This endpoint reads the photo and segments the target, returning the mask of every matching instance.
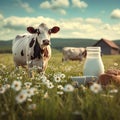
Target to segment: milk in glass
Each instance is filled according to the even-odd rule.
[[[83,75],[86,76],[97,76],[98,78],[99,75],[104,73],[104,67],[103,62],[101,56],[101,48],[99,47],[88,47],[86,48],[87,52],[87,55],[83,70]]]

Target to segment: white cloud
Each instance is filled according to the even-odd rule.
[[[111,30],[112,29],[110,25],[111,24],[104,24],[103,27],[103,29],[107,30]]]
[[[40,8],[45,9],[51,9],[55,11],[58,11],[60,14],[65,15],[66,13],[66,11],[62,8],[65,8],[69,6],[69,0],[51,0],[50,2],[48,1],[43,2],[40,4]]]
[[[66,15],[65,7],[66,8],[68,8],[70,5],[70,1],[68,0],[53,0],[49,1],[45,1],[40,4],[40,8],[45,9],[50,9],[60,13],[60,14],[65,15]],[[87,3],[83,2],[85,1],[76,0],[72,0],[72,5],[75,7],[82,8],[86,8],[88,6]]]
[[[10,16],[12,17],[7,18],[4,20],[4,24],[3,24],[5,28],[11,29],[13,30],[17,29],[15,30],[21,30],[25,29],[25,25],[26,27],[29,23],[29,18],[26,17],[24,18],[14,16]]]
[[[26,12],[30,13],[34,12],[34,9],[31,7],[30,6],[27,2],[23,2],[20,0],[18,0],[18,2],[19,6],[23,8]]]
[[[120,23],[118,24],[116,24],[112,26],[112,29],[116,32],[118,32],[119,31],[120,33]]]
[[[83,8],[89,7],[88,6],[88,4],[86,2],[79,0],[72,0],[72,3],[74,7]]]
[[[51,8],[51,6],[49,2],[47,1],[44,2],[40,4],[40,8],[47,9]]]
[[[111,18],[118,19],[120,19],[120,9],[114,9],[111,14]]]
[[[0,40],[8,40],[13,38],[18,34],[23,34],[27,32],[26,27],[31,26],[36,27],[41,23],[43,22],[47,24],[49,28],[53,27],[54,26],[59,26],[60,28],[60,32],[57,34],[52,35],[52,37],[69,38],[88,38],[99,39],[103,37],[104,39],[104,37],[111,40],[118,39],[120,39],[120,24],[114,24],[112,25],[104,23],[99,19],[98,18],[92,19],[94,18],[89,18],[85,19],[81,18],[63,19],[57,20],[50,18],[41,16],[37,17],[23,17],[11,16],[13,17],[4,18],[4,19],[0,21],[0,25],[2,25],[0,28]]]
[[[22,30],[28,26],[32,26],[36,27],[41,23],[43,22],[51,24],[55,23],[55,20],[50,18],[45,18],[41,16],[39,17],[34,18],[36,17],[21,17],[13,16],[9,17],[5,19],[4,20],[4,25],[3,23],[4,27],[12,29],[20,28],[17,30],[21,30],[22,27]]]
[[[13,39],[16,35],[21,34],[23,34],[27,32],[26,28],[29,26],[37,27],[39,24],[45,22],[43,23],[48,23],[48,25],[50,28],[54,26],[54,25],[58,25],[56,21],[53,19],[49,18],[45,18],[41,16],[39,17],[34,18],[36,17],[22,17],[12,16],[7,18],[6,19],[5,17],[3,21],[0,21],[0,30],[3,32],[0,32],[0,40],[6,40]]]
[[[53,9],[56,8],[56,9],[60,7],[60,8],[63,7],[68,7],[69,5],[69,0],[52,0],[51,3],[51,5]]]
[[[50,2],[48,1],[43,2],[40,4],[40,8],[47,9],[49,8],[54,9],[64,8],[69,6],[69,0],[51,0]]]
[[[87,18],[86,21],[87,23],[94,24],[101,24],[102,23],[101,19],[95,18]]]

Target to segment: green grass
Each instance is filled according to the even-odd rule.
[[[5,87],[5,85],[9,85],[12,86],[13,82],[16,81],[21,81],[22,83],[21,89],[18,91],[16,91],[12,88],[11,87],[5,90],[5,92],[0,94],[0,120],[119,120],[120,118],[119,112],[120,110],[120,87],[114,85],[110,85],[97,94],[93,93],[88,86],[79,86],[78,88],[74,88],[74,91],[70,92],[66,92],[58,87],[60,84],[64,87],[68,84],[73,85],[73,84],[70,78],[71,76],[75,76],[82,75],[84,61],[81,62],[77,61],[70,61],[62,63],[62,55],[60,52],[53,50],[52,56],[48,64],[48,67],[45,75],[46,75],[47,79],[55,86],[53,88],[49,88],[42,80],[41,76],[34,72],[34,76],[33,78],[29,78],[25,69],[20,68],[20,71],[16,72],[14,72],[14,66],[11,54],[0,54],[0,92],[1,92],[1,88]],[[27,89],[24,83],[28,82],[32,83],[31,87],[27,90],[30,90],[30,88],[36,88],[36,89],[33,94],[34,95],[29,96],[25,101],[21,103],[17,103],[16,98],[16,97],[23,89]],[[118,68],[120,68],[120,57],[118,56],[104,56],[102,57],[105,68],[105,70],[112,67],[115,68],[114,63],[118,63]],[[58,76],[61,80],[60,82],[55,82],[55,75],[62,75],[60,74],[65,75],[65,78],[61,76],[62,77]],[[117,89],[119,91],[116,93],[110,93],[109,91],[113,89]],[[58,94],[59,91],[62,94]]]

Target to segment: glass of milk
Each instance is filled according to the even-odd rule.
[[[83,75],[86,76],[95,76],[99,77],[99,75],[104,73],[104,67],[103,62],[101,56],[101,47],[88,47],[86,48],[87,52],[87,56],[84,64],[83,71]]]

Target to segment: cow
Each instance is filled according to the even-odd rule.
[[[15,39],[13,40],[12,49],[13,58],[16,69],[19,69],[19,66],[25,67],[26,66],[28,67],[29,75],[30,76],[32,76],[31,71],[31,70],[35,65],[38,69],[39,73],[41,72],[45,72],[45,71],[47,67],[48,62],[51,56],[51,50],[50,43],[51,45],[50,38],[50,37],[52,33],[56,33],[61,29],[57,26],[55,26],[49,29],[45,23],[41,23],[37,28],[31,27],[27,27],[27,31],[30,33],[26,35],[17,35]]]
[[[70,60],[75,61],[73,60],[77,60],[82,61],[84,57],[85,59],[86,55],[86,49],[82,47],[77,48],[75,47],[64,47],[62,50],[63,57],[62,58],[62,62]]]

